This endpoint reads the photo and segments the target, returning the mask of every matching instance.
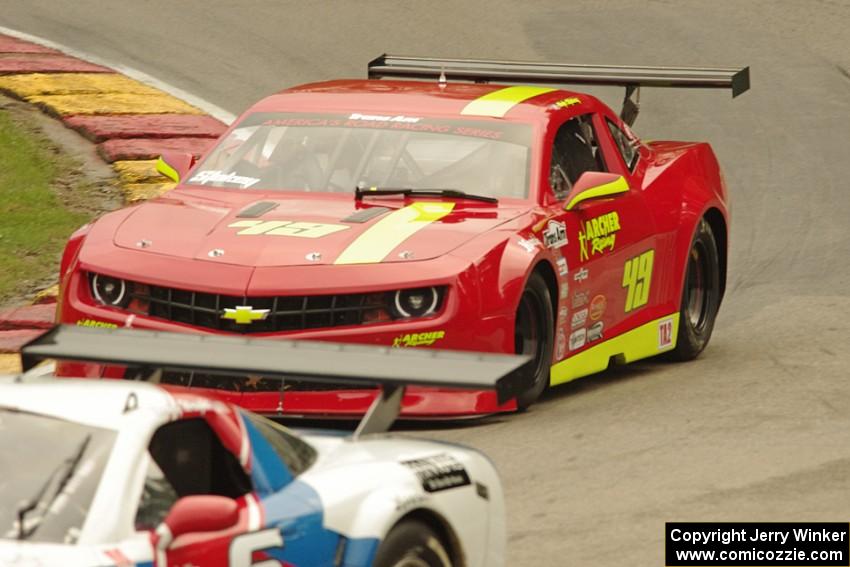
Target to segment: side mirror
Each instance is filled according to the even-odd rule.
[[[178,536],[189,533],[221,531],[235,526],[239,519],[239,509],[236,501],[227,497],[212,495],[193,495],[180,498],[175,502],[165,519],[156,529],[157,538],[157,548],[162,551],[166,550]]]
[[[156,168],[158,172],[176,182],[180,182],[186,175],[196,161],[195,157],[192,153],[179,152],[167,150],[162,153],[156,163]]]
[[[628,192],[629,187],[624,177],[616,174],[601,172],[587,171],[582,174],[572,188],[567,196],[566,201],[565,210],[570,211],[575,209],[577,205],[587,200],[613,197],[622,193]]]

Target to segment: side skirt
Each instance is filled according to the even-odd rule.
[[[600,372],[608,368],[611,358],[616,358],[618,363],[629,363],[675,349],[679,322],[679,313],[675,313],[650,322],[593,346],[552,366],[550,374],[550,384],[555,385]]]

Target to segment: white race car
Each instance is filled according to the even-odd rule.
[[[391,436],[384,433],[397,415],[406,384],[496,389],[500,397],[514,396],[529,362],[522,357],[272,341],[135,331],[58,327],[26,346],[23,355],[25,374],[0,379],[0,565],[125,566],[135,565],[194,566],[498,567],[504,564],[505,524],[502,489],[496,472],[486,457],[473,450],[449,444]],[[326,431],[299,434],[266,418],[191,390],[155,384],[162,369],[227,373],[244,372],[269,378],[379,384],[384,388],[353,436]],[[47,357],[127,365],[150,381],[65,379],[40,376],[34,361]]]

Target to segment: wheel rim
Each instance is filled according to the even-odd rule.
[[[710,304],[709,299],[708,278],[710,267],[708,263],[708,255],[702,243],[696,243],[691,252],[689,258],[687,276],[687,302],[686,313],[691,326],[695,331],[700,332],[704,329],[708,319]]]
[[[515,335],[515,352],[518,354],[531,355],[535,361],[534,370],[534,385],[538,382],[541,375],[541,368],[544,363],[544,353],[545,345],[543,340],[545,335],[543,327],[542,306],[539,299],[536,295],[526,292],[522,297],[517,313],[517,319]]]

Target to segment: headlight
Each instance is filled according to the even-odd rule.
[[[435,287],[428,287],[395,291],[393,305],[396,315],[403,318],[422,317],[435,313],[439,306],[441,296],[440,291]]]
[[[91,288],[92,294],[97,301],[104,305],[114,307],[125,307],[129,303],[130,297],[127,288],[127,283],[123,280],[99,274],[94,274],[91,280]]]

